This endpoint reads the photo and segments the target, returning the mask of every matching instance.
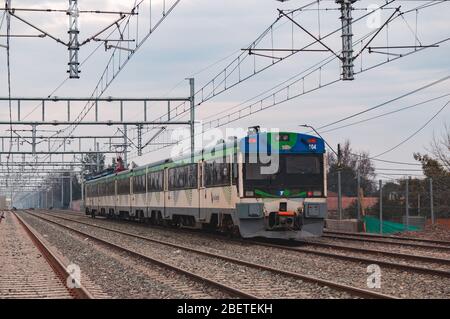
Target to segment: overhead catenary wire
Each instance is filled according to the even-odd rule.
[[[427,121],[418,129],[413,133],[396,145],[389,149],[373,157],[377,158],[384,155],[389,153],[395,150],[410,140],[418,134],[432,122],[450,103],[450,101],[448,101]]]
[[[346,128],[352,126],[364,123],[390,115],[394,114],[420,106],[439,100],[445,97],[450,96],[450,93],[446,93],[448,94],[441,95],[437,97],[431,98],[418,103],[413,104],[396,110],[380,114],[380,115],[375,116],[361,120],[357,121],[344,125],[329,129],[324,131],[319,131],[323,134]]]
[[[136,47],[133,52],[131,52],[122,64],[114,75],[112,79],[108,81],[103,88],[103,81],[106,74],[107,77],[109,68],[111,61],[115,62],[114,61],[115,53],[119,48],[118,46],[115,46],[112,54],[109,60],[106,68],[99,80],[96,87],[93,91],[92,96],[101,96],[110,85],[112,82],[128,63],[130,60],[130,58],[146,41],[180,2],[182,0],[174,0],[173,4],[167,9],[164,8],[163,14],[159,21],[155,24],[139,43],[136,43]],[[70,134],[75,130],[78,125],[87,115],[93,107],[95,103],[90,103],[88,102],[76,118],[74,125],[70,125],[62,131],[70,130]],[[131,16],[126,21],[124,31],[130,23]],[[60,149],[64,143],[60,143],[57,147],[56,150]],[[135,0],[135,4],[133,10],[138,6],[137,0]]]
[[[12,130],[13,126],[12,125],[12,113],[11,90],[11,72],[10,53],[11,41],[10,43],[11,25],[11,18],[8,10],[6,16],[7,40],[6,45],[7,55],[6,60],[7,58],[7,73],[8,93],[8,97],[9,97],[8,101],[10,129],[10,135],[9,152],[11,152],[12,148],[13,133]],[[8,177],[9,179],[10,170],[9,166],[10,158],[10,154],[7,157],[7,163]],[[8,8],[10,7],[10,0],[5,0],[5,7]]]
[[[357,117],[361,115],[372,111],[392,103],[419,92],[437,85],[446,81],[450,79],[450,75],[446,76],[425,85],[421,86],[418,88],[403,94],[399,96],[374,106],[353,114],[340,119],[319,127],[316,129],[320,130],[348,120]]]
[[[414,51],[409,53],[402,56],[400,56],[403,57],[408,55],[422,50],[425,48],[420,48],[422,49],[414,50]],[[412,10],[408,10],[408,11],[402,13],[401,15],[402,15],[408,12],[412,12]],[[224,118],[226,117],[230,117],[230,114],[226,115],[225,114]],[[398,57],[394,59],[389,60],[392,61],[393,61],[399,58],[401,58],[399,57]],[[372,69],[373,67],[366,69],[365,71]],[[217,113],[213,115],[213,116],[217,116]],[[225,123],[229,123],[233,121],[229,121]],[[380,64],[376,66],[379,66],[383,64]],[[398,16],[393,19],[400,17]],[[441,42],[443,41],[439,42],[437,43],[443,43]],[[183,113],[179,115],[181,115],[185,112],[181,112]],[[197,105],[199,104],[201,103],[197,103]],[[447,40],[442,40],[444,41],[448,40],[446,39]],[[223,113],[223,110],[222,112],[219,113]],[[227,87],[230,88],[230,86]],[[197,92],[199,92],[198,90]],[[234,108],[236,108],[235,106]],[[237,113],[236,111],[235,113]],[[217,122],[217,119],[216,120]]]

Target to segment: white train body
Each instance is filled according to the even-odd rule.
[[[190,157],[173,161],[168,160],[132,170],[87,181],[85,191],[85,205],[86,213],[91,215],[147,221],[156,224],[195,228],[219,229],[238,233],[245,238],[259,237],[289,239],[297,239],[321,235],[327,210],[326,203],[326,187],[325,150],[322,140],[311,136],[294,133],[261,133],[230,144],[223,144],[210,151],[205,151],[195,156],[193,164]],[[252,144],[276,144],[276,151],[280,150],[278,156],[278,171],[272,174],[261,174],[261,162],[251,163]]]

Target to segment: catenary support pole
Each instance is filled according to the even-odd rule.
[[[360,182],[360,172],[359,167],[358,165],[357,176],[357,218],[358,222],[360,220],[361,208],[361,200],[360,187],[361,189]]]
[[[379,180],[379,214],[380,230],[380,234],[383,234],[383,194],[382,187],[383,189],[382,180]]]
[[[191,155],[191,163],[194,163],[195,147],[195,82],[194,78],[190,78],[189,80],[190,86],[190,129],[191,149],[190,148]]]
[[[406,230],[409,230],[409,178],[410,180],[409,176],[406,180],[405,191],[405,206],[406,224]]]
[[[430,205],[431,221],[434,226],[435,223],[434,209],[433,186],[433,180],[431,177],[429,183],[430,195]]]

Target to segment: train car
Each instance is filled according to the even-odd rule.
[[[193,228],[214,229],[238,234],[244,238],[260,237],[286,239],[299,239],[307,237],[321,236],[327,212],[326,199],[326,158],[324,141],[314,136],[295,133],[268,133],[251,134],[241,139],[236,139],[229,143],[222,143],[209,150],[204,150],[194,156],[194,161],[189,157],[163,161],[116,174],[93,179],[86,182],[85,199],[86,214],[93,216],[101,216],[144,221],[154,224]]]

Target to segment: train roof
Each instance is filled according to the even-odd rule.
[[[270,145],[272,140],[280,143],[280,153],[325,153],[325,145],[324,140],[318,137],[306,134],[291,132],[261,132],[259,133],[250,135],[227,142],[218,143],[214,146],[195,153],[195,161],[223,156],[223,151],[226,154],[240,150],[246,153],[250,153],[267,151],[266,147],[253,147],[253,145]],[[97,182],[115,177],[119,179],[127,177],[148,169],[153,169],[158,170],[167,167],[179,166],[189,164],[191,159],[190,155],[185,155],[177,158],[162,160],[155,162],[129,170],[117,173],[106,175],[101,175],[90,179],[86,181],[88,183],[93,182]]]

